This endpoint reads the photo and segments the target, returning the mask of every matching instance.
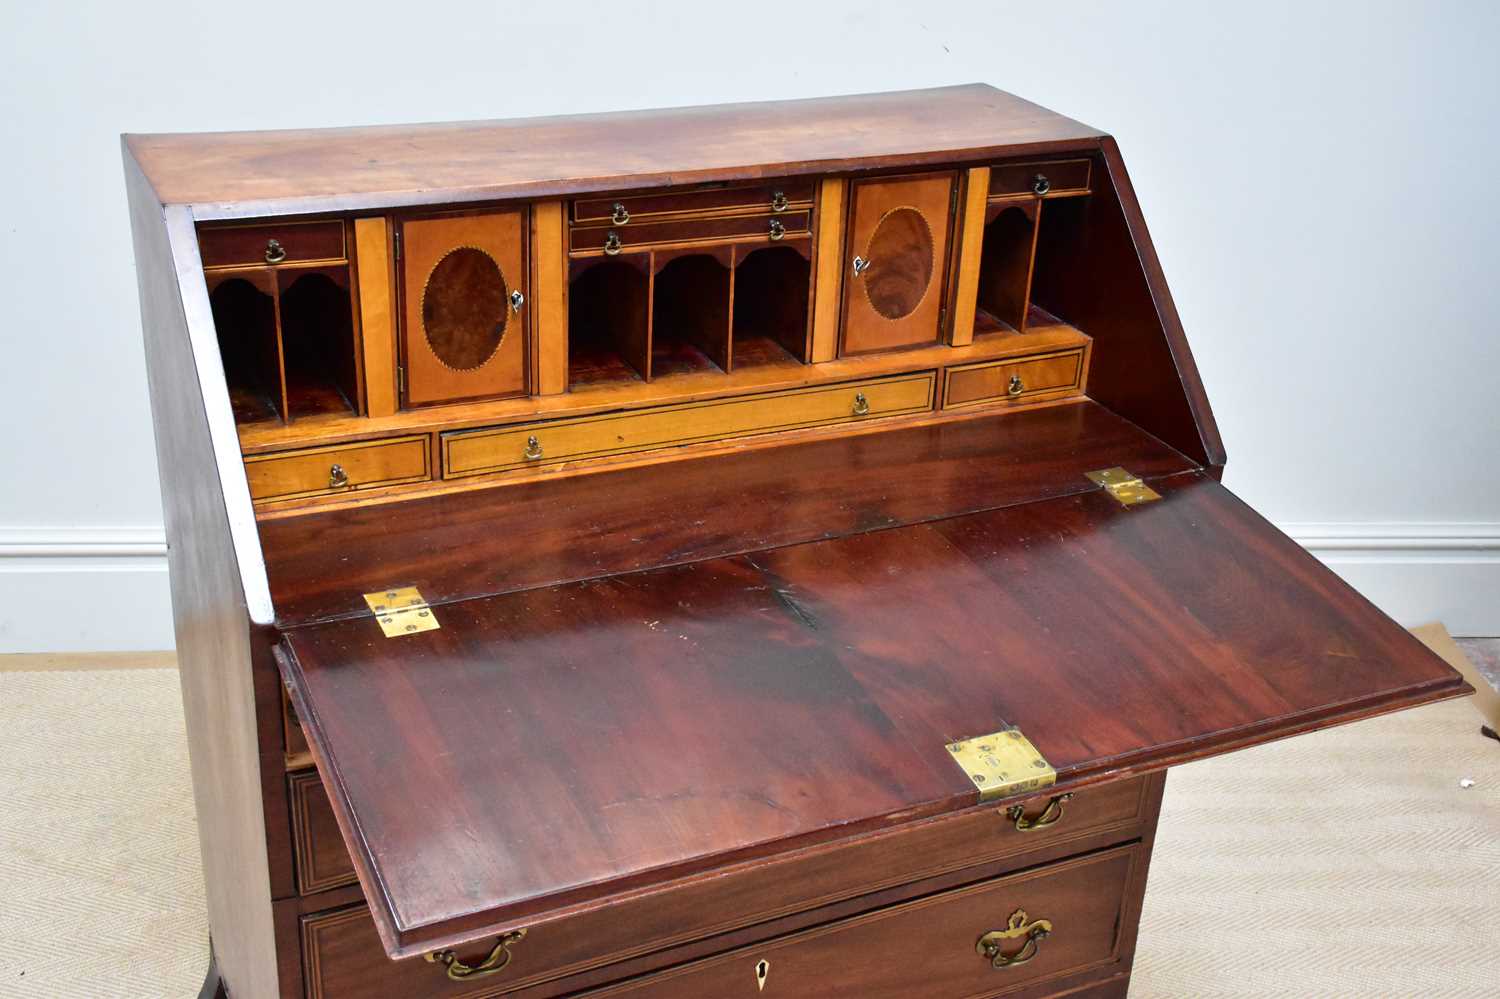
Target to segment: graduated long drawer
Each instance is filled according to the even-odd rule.
[[[851,422],[931,410],[934,401],[935,371],[641,410],[442,434],[443,477],[453,478],[750,435],[790,429]]]

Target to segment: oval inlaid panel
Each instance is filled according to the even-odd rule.
[[[508,291],[504,276],[495,260],[484,251],[471,247],[457,247],[441,258],[430,274],[423,290],[422,321],[426,338],[436,357],[451,369],[467,370],[481,367],[497,350],[504,336],[508,317]]]
[[[922,214],[913,207],[901,207],[888,212],[877,225],[869,241],[867,256],[871,263],[864,277],[865,291],[874,310],[886,319],[897,320],[911,314],[922,300],[934,274],[934,241],[930,227]]]

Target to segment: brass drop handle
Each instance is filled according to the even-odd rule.
[[[870,406],[867,398],[864,393],[860,392],[855,394],[852,410],[853,416],[865,416],[870,414]]]
[[[526,930],[522,929],[502,934],[489,954],[481,963],[471,966],[460,961],[453,950],[432,951],[424,955],[426,962],[445,965],[447,978],[457,981],[467,981],[495,975],[505,970],[511,962],[513,955],[509,948],[525,938]]]
[[[510,297],[510,302],[513,313],[519,313],[525,301],[525,297],[520,290],[512,290]]]
[[[622,203],[617,202],[612,205],[612,214],[611,218],[614,224],[619,225],[623,225],[627,224],[630,218],[630,213]]]
[[[1016,830],[1020,832],[1028,832],[1048,827],[1057,824],[1063,816],[1063,805],[1072,798],[1072,792],[1051,797],[1042,812],[1033,818],[1026,818],[1023,804],[1017,804],[1010,807],[1006,813],[1007,817],[1014,821]]]
[[[543,449],[538,439],[534,434],[527,437],[527,444],[523,456],[525,460],[531,461],[540,460],[543,456]]]
[[[1035,194],[1039,196],[1045,196],[1050,190],[1050,181],[1043,173],[1037,173],[1033,179],[1032,188]]]
[[[785,226],[780,220],[772,219],[769,224],[769,239],[772,241],[778,241],[784,238],[785,232]]]
[[[334,489],[344,488],[350,485],[350,481],[347,472],[340,464],[335,463],[330,467],[329,474],[329,488]]]
[[[1009,916],[1006,930],[989,932],[980,937],[976,945],[977,953],[989,961],[992,968],[999,969],[1017,966],[1028,962],[1037,956],[1040,942],[1051,934],[1053,928],[1050,920],[1042,919],[1029,921],[1025,909],[1018,909]],[[1022,940],[1021,948],[1008,956],[1003,950],[1011,941]]]
[[[272,264],[280,263],[286,259],[286,252],[278,240],[273,238],[268,240],[264,256],[267,263]]]
[[[784,211],[788,206],[788,199],[783,191],[778,190],[774,192],[770,204],[773,211],[778,213]]]
[[[607,234],[603,249],[605,254],[611,256],[617,255],[621,252],[622,244],[618,234],[610,230]]]
[[[1011,374],[1007,388],[1007,394],[1011,396],[1016,396],[1020,394],[1024,391],[1024,384],[1021,378],[1018,374]]]
[[[861,276],[871,265],[871,261],[860,256],[856,255],[853,259],[852,264],[853,273],[855,277]]]

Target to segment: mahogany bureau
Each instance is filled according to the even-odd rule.
[[[918,92],[582,117],[319,131],[125,136],[124,149],[170,554],[171,583],[212,933],[208,995],[285,997],[757,999],[1125,995],[1166,770],[1180,762],[1469,691],[1460,677],[1219,484],[1226,454],[1116,145],[1110,136],[984,85]]]

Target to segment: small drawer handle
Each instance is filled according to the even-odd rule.
[[[785,211],[789,203],[784,191],[774,191],[770,204],[772,210],[779,213]]]
[[[329,476],[329,488],[334,489],[344,488],[350,485],[350,481],[346,471],[340,464],[336,463],[330,467]]]
[[[853,258],[852,267],[854,276],[858,277],[868,270],[873,262],[858,255]]]
[[[1021,378],[1018,374],[1011,374],[1007,388],[1007,394],[1011,396],[1019,396],[1024,390],[1024,384]]]
[[[278,240],[273,238],[268,240],[264,256],[267,263],[272,264],[280,263],[286,259],[286,252]]]
[[[867,398],[864,393],[860,392],[855,394],[852,410],[853,416],[867,416],[871,411],[870,406]]]
[[[519,313],[525,301],[525,297],[520,290],[513,290],[510,296],[510,302],[513,313]]]
[[[1042,919],[1029,921],[1025,909],[1018,909],[1009,916],[1006,929],[1002,931],[992,931],[983,935],[976,945],[977,953],[989,961],[992,968],[999,969],[1021,965],[1033,959],[1038,953],[1040,942],[1051,934],[1053,928],[1050,920]],[[1004,953],[1005,944],[1018,939],[1025,940],[1019,950],[1009,955]]]
[[[623,225],[627,224],[630,218],[630,213],[622,203],[617,202],[612,205],[612,212],[611,219],[615,225]]]
[[[543,448],[535,434],[527,437],[527,444],[523,456],[525,460],[531,461],[540,460],[543,456]]]
[[[617,255],[621,252],[622,246],[621,240],[617,233],[610,231],[607,234],[603,249],[605,254],[611,256]]]
[[[1050,190],[1050,181],[1043,173],[1037,173],[1033,179],[1032,188],[1035,194],[1042,196],[1046,195]]]
[[[1028,832],[1049,827],[1058,823],[1063,816],[1063,805],[1072,798],[1072,792],[1051,797],[1042,812],[1033,818],[1026,818],[1023,804],[1017,804],[1010,807],[1006,813],[1007,817],[1014,822],[1016,831]]]
[[[780,220],[772,219],[769,224],[769,239],[772,241],[780,241],[785,235],[785,226]]]
[[[513,955],[509,948],[524,939],[527,930],[521,929],[503,934],[487,957],[479,964],[470,966],[460,961],[453,950],[440,950],[424,954],[426,962],[445,965],[448,979],[459,981],[467,981],[495,975],[505,970],[511,962]]]

